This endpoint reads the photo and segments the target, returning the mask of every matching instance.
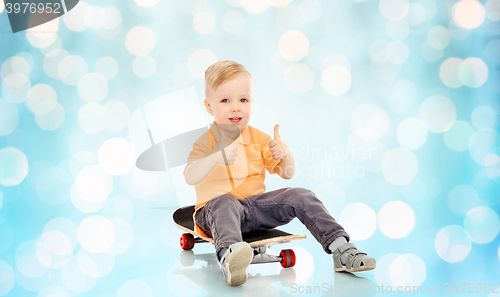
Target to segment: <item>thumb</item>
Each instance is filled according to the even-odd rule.
[[[278,130],[279,124],[277,124],[276,126],[275,124],[274,131],[274,139],[280,139],[280,136]]]

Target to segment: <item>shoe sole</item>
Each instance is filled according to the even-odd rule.
[[[228,268],[229,276],[227,279],[228,285],[233,286],[238,286],[242,284],[247,280],[248,276],[247,269],[251,262],[253,258],[253,249],[247,245],[243,245],[240,247],[237,246],[233,247],[233,251],[226,260],[228,264]]]
[[[351,270],[346,269],[346,267],[345,266],[340,268],[334,268],[334,271],[337,272],[341,272],[345,271],[350,272],[356,272],[363,271],[372,270],[376,268],[376,265],[372,265],[374,266],[365,266],[349,269]]]

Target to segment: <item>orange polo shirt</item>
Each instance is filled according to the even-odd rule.
[[[209,200],[215,196],[228,193],[233,195],[240,200],[256,194],[264,193],[266,188],[264,183],[265,179],[265,168],[269,173],[274,174],[274,168],[281,160],[274,160],[270,151],[268,144],[272,139],[269,135],[257,129],[247,125],[242,129],[241,134],[235,142],[238,149],[236,158],[232,165],[228,166],[230,170],[231,176],[228,175],[227,166],[218,163],[203,181],[195,186],[197,198],[195,209],[199,209]],[[202,135],[193,145],[193,149],[189,155],[186,167],[198,160],[206,156],[218,143],[219,135],[214,124],[208,132]],[[226,143],[230,144],[233,141],[226,137]],[[212,144],[210,140],[210,133],[212,136]]]
[[[266,188],[264,183],[265,179],[265,169],[271,174],[276,173],[273,169],[281,160],[274,160],[267,144],[272,140],[271,136],[253,127],[247,125],[241,131],[241,135],[234,141],[238,149],[236,158],[232,165],[228,166],[218,163],[203,181],[196,185],[195,188],[197,198],[195,209],[197,210],[206,204],[208,200],[218,195],[229,193],[240,199],[244,199],[253,195],[264,193]],[[193,145],[193,149],[189,155],[186,167],[198,160],[206,156],[218,144],[219,136],[215,125],[212,125],[209,132],[204,133]],[[195,231],[203,237],[207,237],[201,231],[196,224]],[[226,143],[230,144],[233,141],[226,137]],[[229,167],[231,175],[228,174]]]

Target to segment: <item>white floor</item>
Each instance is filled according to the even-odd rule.
[[[179,291],[174,293],[184,296],[285,296],[304,295],[327,296],[331,295],[340,296],[350,295],[363,296],[371,296],[376,295],[375,290],[381,290],[377,286],[374,275],[374,270],[356,273],[340,272],[334,272],[332,256],[325,253],[313,237],[305,230],[308,238],[304,240],[285,244],[275,245],[268,250],[269,254],[278,255],[281,249],[293,249],[296,255],[296,265],[291,268],[282,268],[279,263],[251,264],[248,270],[249,277],[245,284],[236,288],[227,286],[214,253],[214,246],[209,243],[196,244],[192,251],[179,251],[179,260],[172,266],[174,274],[169,276],[169,282],[178,282],[179,286],[185,288],[186,292]],[[371,294],[368,287],[373,287]]]

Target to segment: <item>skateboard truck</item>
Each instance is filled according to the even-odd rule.
[[[266,254],[267,246],[263,246],[259,247],[252,248],[254,249],[254,256],[251,264],[259,264],[266,263],[279,262],[283,268],[293,267],[296,263],[296,259],[295,254],[292,249],[285,249],[281,251],[279,256],[272,255]]]

